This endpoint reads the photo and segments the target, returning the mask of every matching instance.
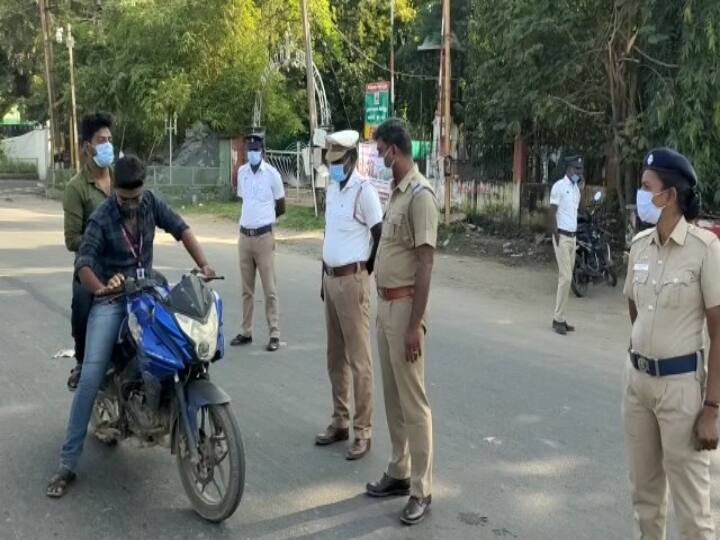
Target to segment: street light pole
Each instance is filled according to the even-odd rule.
[[[450,35],[450,0],[443,0],[442,19],[442,40],[443,52],[442,81],[442,108],[441,131],[444,135],[442,142],[442,153],[445,159],[447,165],[451,156],[450,133],[451,135],[451,80]],[[449,226],[451,218],[452,192],[452,167],[445,166],[445,224]]]
[[[166,115],[165,126],[166,131],[168,131],[169,135],[169,184],[172,185],[173,171],[173,134],[177,134],[177,113],[173,113],[172,117],[171,115]]]
[[[390,5],[390,30],[391,34],[390,41],[390,115],[394,117],[395,91],[395,49],[394,30],[395,8],[395,0],[391,0]]]
[[[318,214],[316,194],[315,192],[314,157],[313,139],[317,125],[317,115],[315,95],[312,48],[310,30],[307,0],[302,0],[301,3],[303,28],[304,32],[305,44],[306,75],[307,93],[309,112],[310,142],[309,147],[309,162],[311,185],[313,196],[314,207],[316,218]]]

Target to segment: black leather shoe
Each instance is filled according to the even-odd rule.
[[[319,446],[324,446],[349,439],[349,429],[345,428],[339,428],[329,425],[325,432],[318,434],[315,439],[315,444]]]
[[[410,486],[410,479],[395,479],[384,473],[380,481],[368,483],[366,486],[366,494],[372,497],[407,496],[409,494]]]
[[[575,327],[570,325],[566,322],[564,324],[567,332],[573,332],[575,331]]]
[[[240,346],[250,344],[253,342],[252,336],[246,336],[242,334],[238,334],[230,343],[231,346]]]
[[[270,352],[275,352],[279,349],[280,345],[279,338],[270,338],[269,342],[267,346],[267,351]]]
[[[428,496],[422,499],[412,496],[411,496],[406,506],[401,515],[401,520],[404,525],[413,525],[422,521],[427,515],[430,512],[432,497]]]
[[[561,323],[554,320],[553,321],[552,327],[555,332],[560,335],[566,335],[568,331],[566,327],[566,323]]]

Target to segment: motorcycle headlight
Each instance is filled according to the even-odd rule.
[[[196,353],[199,359],[205,361],[209,361],[214,357],[217,347],[218,329],[219,329],[217,309],[213,302],[207,322],[203,323],[192,318],[178,313],[175,314],[175,319],[182,330],[186,335],[194,344]]]

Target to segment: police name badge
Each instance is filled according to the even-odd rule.
[[[649,264],[645,263],[636,263],[634,266],[634,271],[639,272],[648,272],[649,270]]]

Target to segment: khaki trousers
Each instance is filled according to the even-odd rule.
[[[561,323],[566,322],[566,310],[571,284],[573,271],[575,263],[576,245],[576,239],[568,237],[563,235],[559,235],[559,242],[552,241],[558,266],[559,274],[554,320]]]
[[[243,315],[243,335],[251,337],[253,329],[253,316],[256,272],[259,272],[265,297],[265,309],[270,338],[279,338],[279,313],[274,264],[274,255],[275,247],[274,234],[271,232],[260,236],[251,237],[240,234],[239,243],[239,261],[242,285]]]
[[[634,521],[633,540],[665,540],[668,491],[668,482],[678,522],[681,540],[716,540],[710,505],[710,452],[696,452],[693,443],[693,427],[703,403],[704,367],[700,367],[698,372],[657,378],[638,371],[631,366],[628,359],[625,375],[623,403],[623,415],[626,446],[629,464]]]
[[[424,372],[426,350],[424,338],[421,343],[421,354],[414,363],[407,362],[405,354],[405,338],[412,310],[412,297],[391,301],[378,299],[378,343],[383,382],[384,395],[387,419],[392,447],[392,454],[388,469],[388,475],[396,479],[411,478],[410,495],[424,498],[432,493],[432,466],[433,452],[432,415],[425,389]]]
[[[324,296],[327,333],[327,367],[332,389],[333,409],[332,426],[345,429],[350,427],[350,402],[351,386],[355,404],[355,412],[353,420],[353,427],[356,439],[369,439],[372,435],[371,431],[373,407],[373,374],[369,316],[370,316],[369,279],[367,271],[347,276],[339,277],[324,276]]]

